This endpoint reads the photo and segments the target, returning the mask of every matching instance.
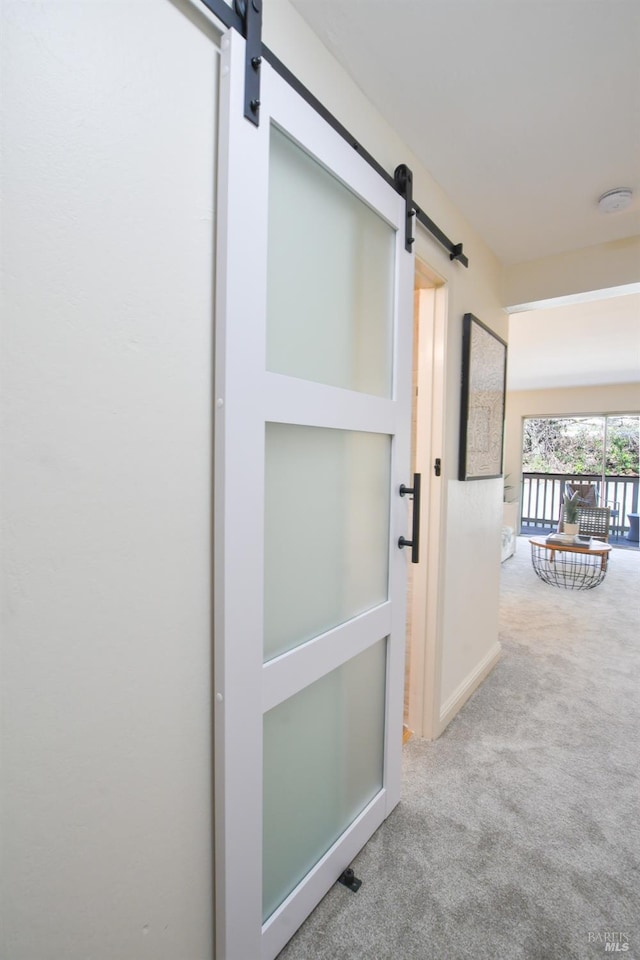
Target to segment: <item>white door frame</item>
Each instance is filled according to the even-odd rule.
[[[409,647],[409,704],[408,725],[416,736],[431,740],[437,738],[442,731],[440,719],[442,639],[441,569],[444,563],[446,544],[443,539],[444,477],[435,478],[434,469],[435,457],[444,458],[444,406],[446,371],[445,364],[447,329],[446,325],[448,290],[446,283],[416,260],[416,306],[418,330],[416,365],[417,399],[415,469],[422,474],[424,504],[421,519],[421,542],[423,546],[421,561],[413,570]]]

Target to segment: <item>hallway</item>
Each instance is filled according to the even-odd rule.
[[[363,885],[357,895],[336,884],[281,954],[279,960],[414,960],[589,960],[604,956],[604,934],[623,934],[629,945],[626,957],[640,956],[640,933],[637,870],[640,857],[638,758],[640,715],[638,704],[640,613],[638,599],[640,556],[637,551],[613,551],[609,578],[596,590],[574,593],[551,588],[533,577],[527,541],[520,537],[517,553],[502,568],[501,637],[504,653],[497,667],[437,742],[413,741],[405,747],[403,801],[352,864]]]

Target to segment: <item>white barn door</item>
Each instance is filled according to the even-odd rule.
[[[269,960],[274,957],[400,799],[406,567],[410,552],[397,547],[399,536],[411,537],[406,498],[398,496],[401,483],[410,485],[409,456],[413,258],[404,249],[405,202],[265,63],[262,68],[261,121],[258,128],[243,118],[244,40],[232,31],[223,38],[220,121],[215,420],[215,581],[216,923],[218,960]]]

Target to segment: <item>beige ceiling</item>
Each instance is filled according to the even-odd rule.
[[[427,168],[505,265],[640,234],[640,0],[292,0],[295,7]],[[635,197],[632,210],[604,217],[597,209],[596,200],[604,191],[619,186],[632,187]]]
[[[509,352],[507,384],[509,390],[524,390],[637,382],[640,377],[640,293],[615,298],[513,314],[509,317]]]

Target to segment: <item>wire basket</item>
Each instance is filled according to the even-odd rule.
[[[600,584],[606,577],[608,555],[590,554],[585,552],[569,551],[541,546],[531,543],[533,569],[543,582],[562,588],[576,590],[585,590],[592,589]]]

